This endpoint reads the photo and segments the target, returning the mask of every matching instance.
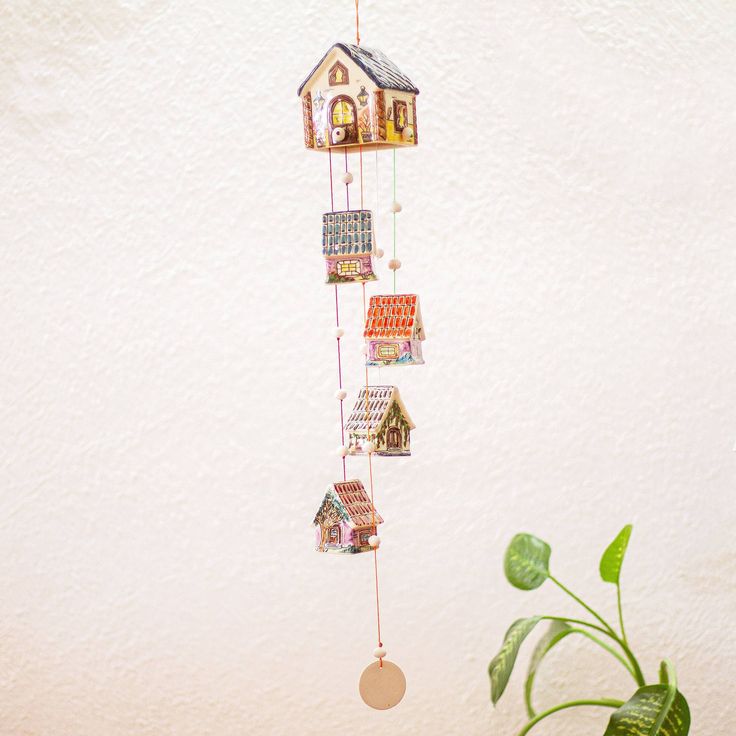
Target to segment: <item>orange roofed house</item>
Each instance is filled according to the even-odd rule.
[[[371,366],[400,365],[418,365],[424,363],[421,343],[425,338],[418,297],[414,293],[400,295],[376,295],[371,297],[366,319],[364,335],[368,349],[366,365]]]
[[[358,553],[372,550],[368,541],[371,535],[376,534],[376,526],[384,521],[375,510],[360,480],[354,479],[335,483],[330,486],[314,519],[313,523],[316,528],[316,550],[323,552],[346,553]]]

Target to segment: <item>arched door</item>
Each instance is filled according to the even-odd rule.
[[[401,432],[399,428],[395,427],[389,427],[387,434],[387,445],[388,449],[401,449]]]
[[[327,542],[332,545],[337,545],[341,544],[342,538],[340,526],[337,524],[330,527],[328,531],[328,537]]]
[[[358,142],[356,109],[355,104],[351,98],[345,95],[339,95],[331,102],[329,119],[331,139],[331,143],[335,143],[335,139],[331,136],[336,129],[343,129],[345,132],[345,138],[339,143],[354,143]]]

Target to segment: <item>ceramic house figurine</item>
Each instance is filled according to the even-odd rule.
[[[371,366],[400,365],[418,365],[424,363],[421,344],[425,337],[418,297],[415,293],[401,295],[377,295],[371,296],[365,324],[364,336],[368,349],[366,365]]]
[[[346,43],[336,43],[327,52],[300,86],[297,93],[302,98],[305,146],[318,151],[338,147],[362,147],[368,149],[384,146],[412,146],[418,143],[416,112],[416,95],[420,92],[409,79],[380,51]]]
[[[348,452],[353,455],[364,454],[362,443],[370,438],[375,448],[375,454],[385,456],[410,456],[410,433],[415,427],[401,399],[398,388],[394,386],[368,386],[361,389],[351,413],[345,425],[345,431],[348,437]]]
[[[366,210],[350,210],[338,212],[328,212],[323,215],[322,236],[322,249],[326,264],[326,283],[331,284],[373,281],[377,278],[374,272],[372,256],[375,248],[372,211]]]
[[[376,533],[376,526],[384,520],[374,511],[369,497],[360,480],[353,479],[334,483],[330,486],[314,519],[313,523],[316,528],[316,551],[339,553],[358,553],[373,550],[369,543],[369,538]]]

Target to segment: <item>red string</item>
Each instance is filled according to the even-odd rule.
[[[379,582],[378,567],[377,549],[374,547],[374,572],[375,584],[376,606],[377,628],[378,646],[382,648],[380,609]],[[374,529],[374,533],[378,533],[375,522],[375,508],[373,498],[373,484],[372,461],[370,453],[368,457],[369,466],[370,488],[371,495],[372,521]],[[379,667],[382,668],[383,662],[382,656],[379,660]]]
[[[356,18],[356,45],[360,45],[359,22],[359,0],[355,0]]]
[[[349,185],[346,181],[345,188],[346,186],[346,210],[350,210],[349,189]],[[348,173],[348,153],[346,148],[344,153],[345,155],[345,172]]]
[[[363,169],[362,148],[362,144],[359,148],[359,159],[360,181],[360,207],[361,211],[364,207],[363,190]]]
[[[338,379],[339,389],[342,389],[341,354],[341,340],[338,336],[336,340],[337,344]],[[345,446],[344,424],[343,399],[340,399],[340,417],[341,439],[342,446]],[[339,308],[338,287],[335,283],[335,304],[336,328],[340,327],[339,318]],[[343,480],[346,481],[346,459],[343,455],[342,459],[343,473]]]
[[[331,211],[334,211],[334,202],[333,181],[332,158],[331,149],[328,149],[329,164],[330,180],[330,191]]]
[[[377,548],[374,548],[374,573],[376,602],[377,634],[378,646],[382,647],[380,612],[379,578],[378,569]],[[377,535],[376,515],[374,501],[374,487],[372,467],[372,457],[370,453],[368,455],[372,524],[373,528],[373,533]],[[367,362],[368,356],[366,356],[365,379],[366,415],[367,440],[371,442],[371,431],[369,405],[369,375]],[[364,324],[367,316],[365,283],[362,284],[363,318]],[[379,667],[382,668],[383,664],[383,658],[379,658]]]

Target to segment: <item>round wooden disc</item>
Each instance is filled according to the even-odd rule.
[[[384,659],[383,666],[377,661],[366,667],[361,676],[359,683],[359,692],[364,702],[373,709],[383,710],[392,708],[402,700],[406,690],[406,679],[401,669],[395,664]]]

